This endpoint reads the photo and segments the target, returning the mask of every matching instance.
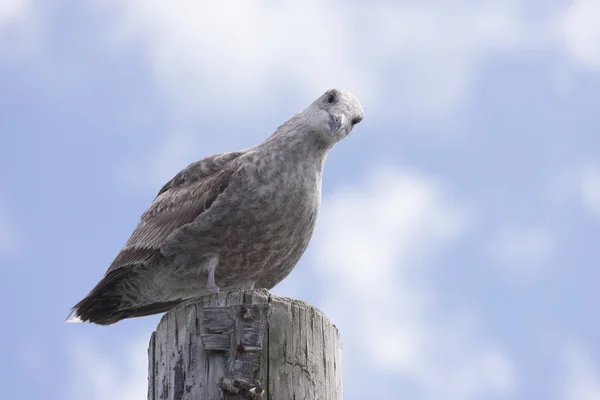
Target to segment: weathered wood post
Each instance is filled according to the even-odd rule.
[[[189,301],[165,314],[150,339],[149,352],[148,400],[207,400],[228,399],[313,400],[342,400],[341,371],[341,345],[337,329],[319,310],[303,302],[273,295],[265,290],[251,290],[207,295]]]

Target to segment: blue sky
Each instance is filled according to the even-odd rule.
[[[347,138],[332,149],[325,168],[322,210],[311,245],[293,273],[272,291],[309,302],[322,309],[340,329],[344,345],[344,399],[381,398],[393,391],[411,399],[529,399],[588,400],[600,398],[600,326],[597,316],[600,248],[600,113],[600,4],[594,0],[477,2],[405,1],[280,3],[227,1],[211,4],[189,0],[174,3],[134,0],[36,2],[32,0],[3,0],[0,11],[0,266],[7,277],[0,284],[4,313],[1,383],[5,397],[57,400],[145,399],[147,341],[160,316],[130,320],[108,327],[62,324],[71,306],[87,293],[102,275],[163,183],[187,164],[210,154],[244,148],[259,142],[330,87],[345,87],[363,103],[366,118]]]

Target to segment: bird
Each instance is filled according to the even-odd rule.
[[[363,109],[358,99],[347,90],[336,88],[326,91],[306,108],[286,121],[261,143],[243,150],[211,155],[189,165],[178,173],[161,188],[149,207],[142,215],[132,234],[96,286],[72,308],[66,322],[88,322],[100,325],[110,325],[127,318],[138,317],[165,312],[186,300],[200,295],[222,291],[262,288],[271,289],[291,272],[305,251],[311,239],[320,207],[323,169],[329,150],[352,131],[353,127],[363,119]]]

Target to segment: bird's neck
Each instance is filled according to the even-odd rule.
[[[278,154],[288,162],[300,165],[304,164],[315,166],[322,170],[325,161],[332,144],[327,143],[316,133],[306,127],[300,122],[294,119],[291,119],[277,129],[275,133],[259,146],[269,153]]]

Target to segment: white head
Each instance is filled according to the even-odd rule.
[[[308,124],[309,129],[327,144],[331,146],[342,139],[349,134],[353,127],[363,119],[364,113],[361,105],[357,98],[349,92],[343,89],[338,89],[334,88],[327,91],[301,113],[303,123]]]
[[[298,154],[312,153],[325,155],[332,146],[349,134],[353,127],[363,119],[363,109],[357,98],[346,90],[340,89],[329,89],[308,107],[288,120],[277,129],[262,145],[270,146],[274,145],[292,148]]]

